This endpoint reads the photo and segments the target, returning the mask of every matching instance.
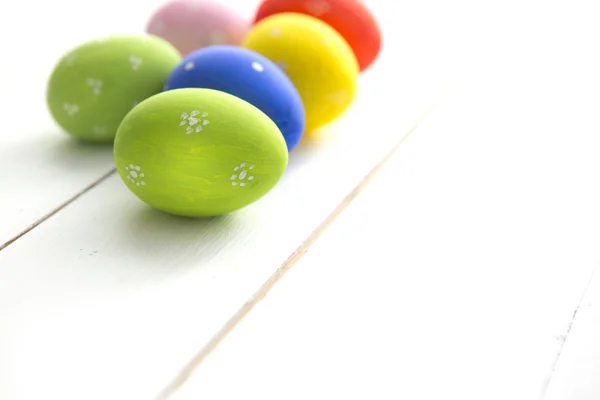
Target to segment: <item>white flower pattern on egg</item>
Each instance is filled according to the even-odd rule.
[[[246,162],[242,162],[239,166],[235,166],[233,169],[234,173],[230,178],[232,186],[237,186],[242,187],[246,186],[248,182],[254,179],[254,175],[249,175],[255,167],[254,165],[250,165]]]
[[[103,83],[101,80],[89,78],[86,81],[88,87],[92,88],[92,92],[97,96],[101,94],[101,91]]]
[[[75,63],[77,59],[77,54],[70,54],[70,55],[66,57],[65,62],[66,65],[69,66],[73,66]]]
[[[129,58],[129,63],[130,63],[133,70],[136,71],[139,69],[142,64],[143,60],[139,57],[132,55],[130,55]]]
[[[141,173],[141,168],[139,165],[129,164],[130,165],[125,167],[126,175],[126,179],[133,184],[137,186],[145,186],[145,181],[142,179],[146,176],[145,175],[142,171]]]
[[[63,104],[63,109],[64,109],[68,116],[72,116],[76,114],[79,110],[79,105],[66,102],[64,103]]]
[[[197,109],[189,113],[183,112],[180,116],[180,121],[179,126],[186,127],[186,134],[188,135],[195,132],[198,133],[203,131],[204,127],[205,127],[211,122],[205,118],[209,115],[206,111],[201,113]]]

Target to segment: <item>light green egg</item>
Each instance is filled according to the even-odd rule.
[[[162,92],[140,103],[124,118],[118,130],[114,144],[114,156],[119,175],[130,190],[140,199],[154,208],[172,214],[191,217],[208,217],[229,213],[253,203],[269,192],[281,178],[288,164],[288,152],[284,138],[277,126],[266,114],[246,101],[227,93],[210,89],[185,88]]]
[[[89,41],[75,48],[62,57],[52,72],[48,84],[46,98],[50,113],[58,125],[68,133],[76,137],[89,142],[109,143],[113,142],[118,126],[128,112],[140,102],[153,95],[161,92],[169,75],[181,60],[179,52],[170,44],[161,38],[150,35],[119,35],[97,40]]]

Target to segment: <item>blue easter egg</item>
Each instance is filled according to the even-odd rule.
[[[242,99],[258,108],[274,122],[281,132],[290,151],[297,145],[303,134],[305,127],[305,112],[301,98],[297,90],[291,81],[280,67],[262,55],[245,48],[228,45],[215,45],[196,50],[185,57],[173,71],[167,81],[165,90],[171,90],[183,88],[205,88],[222,91]]]

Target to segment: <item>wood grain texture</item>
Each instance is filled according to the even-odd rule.
[[[600,345],[598,339],[600,335],[600,269],[597,268],[583,297],[574,314],[572,324],[565,338],[565,343],[558,357],[556,366],[551,376],[544,400],[594,400],[600,398],[600,384],[598,378],[600,374]]]
[[[63,132],[53,121],[46,107],[45,92],[47,80],[55,64],[64,53],[82,42],[115,33],[136,33],[142,31],[149,13],[161,2],[157,0],[148,0],[141,9],[138,1],[109,0],[100,7],[90,7],[89,3],[69,0],[59,0],[50,2],[41,1],[6,3],[0,4],[0,14],[7,18],[0,28],[2,40],[3,61],[0,65],[0,106],[3,111],[2,116],[3,128],[0,133],[0,249],[24,232],[70,201],[87,188],[102,179],[113,167],[112,147],[90,145],[74,140]]]
[[[360,93],[354,105],[342,119],[317,136],[309,138],[291,155],[288,170],[277,187],[258,203],[225,217],[201,221],[176,218],[151,210],[133,196],[117,176],[113,175],[0,252],[0,355],[0,398],[17,399],[59,398],[64,399],[149,399],[165,387],[282,264],[381,159],[409,130],[436,98],[443,80],[431,65],[432,57],[418,54],[419,46],[413,42],[398,42],[360,82]],[[406,37],[413,25],[395,28],[386,22],[388,38]],[[381,101],[385,93],[394,93],[394,102]],[[408,58],[398,59],[396,51],[402,51]],[[385,6],[378,9],[384,13],[391,10]]]
[[[560,386],[571,386],[551,399],[597,399],[597,314],[594,309],[598,283],[589,288],[586,302],[579,302],[599,259],[600,223],[600,192],[594,182],[600,181],[598,122],[590,104],[585,84],[599,84],[591,69],[574,82],[555,84],[552,70],[541,76],[534,73],[555,56],[543,53],[529,69],[508,69],[505,63],[473,75],[470,82],[449,98],[416,130],[361,195],[310,250],[197,368],[190,378],[170,400],[258,398],[265,399],[308,399],[356,398],[425,400],[440,398],[520,400],[540,399],[566,336],[573,353],[565,363]],[[582,324],[569,331],[574,311],[578,309]],[[492,83],[484,75],[502,72],[506,74]],[[528,37],[517,32],[514,44],[523,39],[526,47]]]
[[[16,82],[24,82],[19,85],[7,85],[0,93],[0,105],[11,110],[5,117],[6,124],[0,135],[0,168],[2,172],[0,182],[0,249],[22,232],[62,205],[111,170],[113,162],[111,148],[86,145],[72,140],[53,126],[53,122],[46,113],[43,90],[44,84],[43,73],[41,69],[31,71],[32,78],[27,77],[27,72],[20,71]]]
[[[4,317],[0,327],[0,353],[5,355],[0,371],[0,396],[35,399],[37,394],[60,394],[64,398],[116,398],[147,398],[165,385],[282,263],[322,220],[348,193],[379,157],[374,148],[369,155],[358,141],[354,148],[333,146],[306,155],[300,167],[290,169],[280,186],[260,202],[228,217],[204,221],[182,220],[149,210],[131,195],[115,175],[0,253],[0,309]],[[327,164],[345,159],[349,165],[342,177]],[[89,394],[86,389],[98,384],[100,375],[106,384]],[[48,372],[55,363],[60,363],[60,376]],[[305,196],[308,189],[318,190],[320,197]],[[346,149],[345,156],[337,152]],[[360,162],[354,159],[360,153]]]
[[[561,355],[547,394],[553,399],[589,399],[597,393],[596,321],[593,310],[596,283],[590,286],[582,303],[582,295],[599,260],[597,244],[600,239],[599,181],[600,161],[595,152],[599,145],[597,113],[598,63],[584,50],[598,34],[589,10],[534,7],[533,3],[508,4],[501,22],[511,26],[510,32],[493,25],[478,38],[483,49],[501,32],[503,45],[475,57],[467,85],[443,104],[409,139],[371,184],[306,255],[281,280],[199,367],[171,400],[249,398],[274,399],[337,398],[417,399],[446,398],[477,399],[540,399],[554,370],[556,358]],[[554,29],[558,20],[565,30]]]
[[[163,390],[159,394],[158,399],[167,399],[179,390],[205,359],[237,325],[267,294],[273,287],[309,250],[346,209],[362,192],[381,169],[410,135],[419,125],[435,108],[435,103],[415,124],[408,132],[395,143],[389,151],[365,176],[331,212],[290,255],[281,266],[274,272],[227,322],[212,337]]]
[[[13,62],[0,62],[0,73],[2,88],[0,92],[0,106],[3,110],[3,128],[0,134],[0,248],[76,195],[109,171],[113,165],[111,148],[86,145],[72,140],[56,126],[46,108],[45,97],[46,83],[54,64],[63,53],[81,41],[90,39],[96,34],[105,33],[103,19],[108,16],[107,10],[98,9],[98,19],[87,20],[82,17],[90,11],[63,0],[55,3],[44,2],[0,4],[0,14],[9,17],[0,29],[1,36],[12,40],[3,41],[3,51]],[[74,13],[57,14],[51,7],[73,8]],[[30,30],[35,26],[35,34]]]

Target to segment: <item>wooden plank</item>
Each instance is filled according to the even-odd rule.
[[[0,186],[0,248],[29,227],[109,172],[113,164],[111,146],[89,146],[71,140],[55,126],[45,108],[45,79],[48,72],[48,62],[43,62],[22,70],[16,71],[13,78],[5,85],[0,93],[0,104],[11,112],[6,112],[4,129],[0,133],[0,167],[1,171]],[[49,47],[47,51],[43,51],[42,57],[52,59],[56,58],[56,48]]]
[[[433,75],[432,56],[417,54],[418,47],[413,41],[393,47],[383,55],[372,71],[361,78],[361,92],[351,110],[321,136],[307,141],[292,154],[288,170],[277,188],[259,202],[230,216],[206,221],[181,220],[150,210],[131,194],[117,176],[112,176],[29,233],[0,252],[0,334],[0,398],[33,399],[55,397],[63,399],[150,398],[164,388],[203,346],[344,198],[389,149],[406,134],[438,95],[443,75]],[[406,37],[415,24],[394,27],[388,15],[385,25],[388,38]],[[382,101],[381,93],[395,93],[394,102]],[[380,14],[390,13],[391,7],[380,5]],[[395,51],[402,51],[407,58],[399,59]]]
[[[147,0],[141,10],[138,2],[109,0],[103,3],[103,7],[90,7],[88,3],[59,0],[48,2],[1,2],[0,15],[6,16],[6,20],[0,28],[0,34],[3,39],[3,61],[0,65],[0,105],[3,111],[3,128],[0,133],[0,248],[57,209],[63,206],[111,171],[113,166],[112,147],[86,145],[71,139],[55,124],[46,108],[45,97],[46,82],[54,65],[64,53],[82,42],[115,33],[141,33],[149,13],[161,2],[157,0]]]
[[[230,333],[222,331],[213,339],[219,342],[212,352],[205,351],[191,375],[168,400],[254,398],[273,399],[342,398],[411,399],[455,398],[468,399],[540,399],[591,273],[597,265],[600,236],[600,194],[595,183],[600,181],[599,136],[597,114],[598,100],[585,95],[600,89],[593,67],[582,63],[587,53],[569,61],[572,81],[558,82],[552,77],[566,66],[549,62],[580,37],[581,29],[561,46],[550,46],[512,68],[510,56],[525,54],[531,37],[518,30],[504,62],[473,73],[470,84],[448,99],[414,132],[382,171],[297,264],[284,275],[273,275],[276,285],[253,294],[253,308]],[[580,348],[572,349],[580,366],[565,360],[563,371],[568,371],[570,391],[559,390],[553,399],[598,399],[597,360],[598,315],[589,313],[579,329]],[[547,41],[558,43],[550,33]]]
[[[0,311],[4,316],[0,331],[0,352],[7,356],[1,376],[0,395],[33,398],[40,394],[60,394],[64,398],[112,398],[120,393],[129,398],[146,398],[160,389],[227,320],[268,276],[273,273],[326,215],[352,188],[355,182],[377,159],[375,148],[366,153],[362,140],[351,139],[348,131],[344,143],[354,143],[351,148],[338,143],[298,158],[279,187],[262,201],[230,217],[205,222],[183,221],[148,210],[136,201],[117,178],[113,177],[0,253]],[[330,166],[339,162],[346,164],[343,177]],[[396,119],[405,133],[409,128],[401,118]],[[104,384],[92,394],[86,388],[99,386],[99,378]],[[305,196],[309,190],[318,190],[320,196]],[[311,214],[300,213],[310,208]]]
[[[600,334],[600,270],[596,270],[594,276],[591,280],[583,298],[576,311],[573,323],[565,339],[565,343],[559,356],[558,361],[547,390],[544,400],[594,400],[600,398],[600,384],[598,378],[600,374],[600,345],[598,341]]]

